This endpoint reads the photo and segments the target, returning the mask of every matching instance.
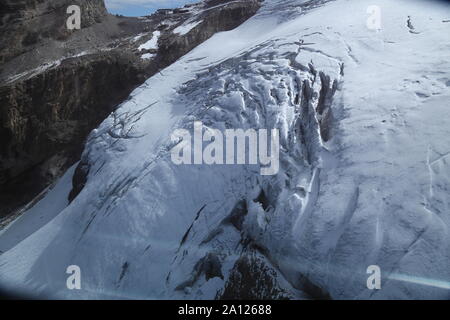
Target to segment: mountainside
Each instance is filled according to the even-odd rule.
[[[164,55],[146,48],[154,60],[163,59],[167,67],[149,77],[89,135],[81,158],[38,203],[0,232],[0,284],[53,297],[74,298],[225,299],[450,299],[450,60],[450,7],[447,2],[411,0],[378,0],[382,21],[379,31],[367,27],[367,8],[374,4],[368,0],[265,0],[256,14],[235,29],[216,34],[182,57],[173,57],[171,40],[157,42]],[[191,132],[200,120],[207,131],[233,129],[279,129],[279,171],[274,175],[261,175],[261,165],[176,165],[170,151],[182,141],[172,141],[172,134],[181,128]],[[81,290],[68,290],[66,268],[74,264],[81,268]],[[367,289],[368,266],[380,266],[383,282],[380,290]],[[182,33],[196,23],[186,20],[170,32]]]
[[[81,23],[83,28],[89,27],[103,21],[107,18],[107,12],[103,0],[56,0],[52,1],[44,0],[4,0],[0,5],[0,29],[2,33],[2,42],[0,45],[0,63],[5,63],[30,50],[30,46],[40,43],[47,44],[53,40],[67,40],[70,36],[72,32],[66,28],[66,19],[70,16],[66,14],[67,8],[72,5],[78,5],[81,10]]]
[[[160,11],[150,16],[139,18],[118,17],[107,14],[103,0],[76,1],[62,0],[28,1],[4,1],[0,6],[0,30],[2,38],[0,45],[0,219],[7,217],[7,221],[22,211],[22,207],[38,196],[80,158],[84,143],[90,131],[98,126],[116,106],[127,98],[131,91],[151,76],[172,63],[217,32],[233,29],[254,14],[260,6],[259,0],[217,1],[208,0],[179,9]],[[81,30],[68,30],[66,26],[66,7],[76,4],[81,7]]]

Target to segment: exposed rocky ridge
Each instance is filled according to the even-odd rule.
[[[260,5],[260,0],[243,1],[206,1],[180,9],[170,10],[161,10],[150,16],[139,18],[118,17],[107,14],[103,2],[99,0],[83,1],[8,1],[0,6],[0,25],[4,46],[0,47],[0,145],[0,218],[7,216],[27,203],[53,182],[71,165],[79,159],[85,138],[130,92],[147,78],[169,65],[217,32],[232,29],[256,13]],[[68,16],[65,12],[66,6],[79,3],[82,10],[82,29],[73,31],[65,30],[65,22]],[[159,32],[158,48],[143,49],[142,45],[153,38],[155,30]],[[175,28],[194,22],[199,22],[184,34],[174,32]],[[84,179],[77,177],[75,181],[75,193],[71,196],[76,196],[77,182]],[[151,59],[143,59],[143,53],[150,55]]]
[[[82,28],[88,27],[94,24],[102,22],[106,18],[107,12],[103,0],[58,0],[54,1],[38,0],[4,0],[0,5],[0,29],[2,32],[2,43],[0,46],[0,63],[4,63],[29,50],[31,45],[39,44],[43,45],[52,40],[66,40],[70,36],[72,32],[66,28],[65,22],[67,18],[66,11],[68,6],[72,5],[76,5],[80,6],[82,15],[81,24]]]
[[[224,286],[223,292],[219,292],[217,298],[224,300],[288,300],[297,298],[293,294],[282,288],[278,282],[278,271],[270,265],[266,257],[255,249],[251,249],[242,253],[236,262],[227,281]]]

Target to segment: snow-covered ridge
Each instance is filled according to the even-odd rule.
[[[290,298],[450,298],[445,285],[450,282],[450,171],[449,98],[450,64],[446,55],[450,47],[449,24],[444,22],[450,15],[449,5],[416,0],[379,1],[383,19],[381,32],[366,27],[368,1],[266,1],[259,14],[235,30],[218,34],[172,65],[150,79],[142,86],[90,135],[82,160],[90,166],[87,185],[77,198],[50,222],[0,256],[0,281],[17,287],[32,288],[62,297],[180,298],[199,299],[215,298],[236,287],[237,266],[247,256],[256,256],[271,274],[276,292]],[[176,166],[170,160],[171,134],[177,128],[191,129],[194,121],[200,121],[212,128],[279,128],[281,135],[281,171],[276,177],[262,177],[257,166]],[[83,290],[74,292],[66,289],[64,272],[69,265],[80,265],[83,276]],[[382,290],[371,291],[366,286],[368,265],[379,265],[382,271]],[[9,240],[19,226],[12,225],[0,237]],[[272,287],[265,287],[255,294],[274,296]],[[416,32],[411,33],[408,16]]]
[[[161,33],[159,32],[161,31],[154,31],[150,40],[139,46],[138,50],[142,51],[143,50],[151,50],[149,49],[157,50],[158,48],[158,40]]]

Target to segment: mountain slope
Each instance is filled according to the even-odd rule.
[[[53,183],[70,167],[79,160],[86,139],[90,131],[97,127],[134,89],[148,78],[169,65],[217,32],[233,29],[253,15],[260,6],[259,0],[223,0],[217,1],[207,0],[178,9],[158,11],[150,16],[131,18],[107,14],[103,0],[57,1],[9,0],[0,4],[0,133],[0,229],[9,220],[21,213],[23,207]],[[81,7],[81,30],[71,30],[66,28],[67,7],[75,4]]]
[[[8,245],[0,257],[0,282],[16,288],[33,289],[38,293],[67,298],[170,298],[203,299],[236,297],[251,298],[327,299],[378,298],[450,298],[450,209],[449,131],[450,65],[446,55],[450,47],[449,5],[415,0],[378,1],[382,12],[382,30],[368,30],[366,10],[371,1],[288,1],[266,0],[258,14],[234,30],[217,34],[191,52],[149,79],[140,87],[90,135],[80,163],[85,176],[77,197],[63,210],[51,213],[55,218],[15,246]],[[175,165],[171,160],[171,134],[178,128],[192,129],[194,121],[202,121],[207,128],[280,129],[280,172],[274,176],[261,176],[259,166]],[[69,291],[66,287],[66,267],[77,264],[82,269],[82,290]],[[366,268],[376,264],[382,269],[382,289],[373,291],[366,288]],[[26,214],[0,234],[0,243],[9,239],[28,223]],[[61,193],[69,194],[61,182]]]

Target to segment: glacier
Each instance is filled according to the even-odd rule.
[[[217,34],[140,86],[89,136],[81,162],[89,168],[85,187],[70,204],[66,201],[71,189],[72,167],[40,202],[0,232],[0,285],[36,295],[72,299],[212,299],[216,298],[361,299],[450,299],[450,36],[450,7],[446,2],[410,0],[378,0],[381,11],[381,30],[372,30],[366,26],[370,1],[337,0],[333,1],[266,0],[256,15],[234,30]],[[274,176],[261,176],[259,165],[176,165],[170,160],[171,134],[178,129],[192,130],[195,120],[212,129],[280,129],[280,172]],[[66,268],[71,265],[81,266],[82,290],[68,290]],[[366,285],[369,265],[378,265],[382,273],[382,289],[370,291]],[[40,213],[43,221],[35,221]]]

